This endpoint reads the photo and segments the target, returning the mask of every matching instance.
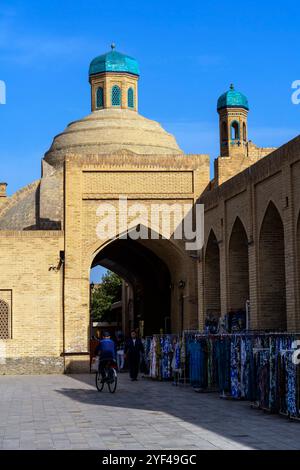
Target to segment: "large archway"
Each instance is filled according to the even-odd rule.
[[[248,248],[248,240],[246,232],[241,220],[237,217],[233,226],[229,243],[229,304],[230,310],[236,311],[239,310],[245,310],[246,302],[249,298],[249,271]]]
[[[220,253],[218,243],[215,235],[212,229],[211,231],[208,240],[205,253],[204,283],[204,309],[206,318],[220,316],[221,312],[220,289]]]
[[[171,301],[170,297],[171,293],[171,277],[170,272],[166,264],[148,247],[136,241],[129,239],[117,239],[104,247],[95,257],[93,261],[92,266],[100,265],[114,272],[126,281],[132,286],[133,294],[133,310],[133,318],[126,318],[123,327],[127,332],[131,328],[138,328],[143,321],[143,329],[144,335],[149,335],[155,333],[160,333],[161,330],[170,332],[171,328],[171,313],[170,309]]]
[[[284,229],[281,217],[273,202],[270,202],[266,211],[260,231],[259,246],[259,279],[260,293],[259,326],[264,329],[281,330],[286,330],[287,326],[286,303],[286,286],[285,263]]]
[[[191,156],[187,159],[174,153],[171,159],[166,147],[160,156],[152,145],[151,155],[140,155],[123,147],[116,134],[116,142],[108,158],[107,149],[102,146],[100,154],[91,142],[91,151],[66,159],[65,172],[65,192],[64,277],[64,322],[63,327],[67,369],[76,370],[87,366],[89,339],[91,335],[90,308],[91,289],[90,276],[91,266],[96,262],[101,263],[118,272],[124,269],[142,284],[141,308],[137,305],[145,319],[145,334],[159,332],[161,326],[172,333],[177,333],[185,329],[195,329],[199,327],[197,277],[199,253],[192,253],[192,241],[178,236],[180,225],[190,212],[190,222],[195,220],[196,213],[191,207],[207,184],[206,178],[200,176],[206,167],[204,174],[208,175],[209,162],[206,155]],[[148,238],[131,239],[122,250],[116,239],[124,240],[125,232],[133,234],[143,233],[142,226],[148,228],[151,233]],[[156,294],[167,289],[168,297]],[[128,247],[132,255],[124,258]],[[153,325],[148,329],[146,322]],[[110,246],[115,248],[116,255]],[[168,289],[160,287],[168,285]]]

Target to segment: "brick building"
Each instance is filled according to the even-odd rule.
[[[0,286],[0,373],[47,373],[86,370],[89,362],[90,304],[90,269],[99,264],[117,272],[132,288],[134,305],[130,313],[143,320],[146,335],[168,329],[177,332],[185,328],[202,328],[209,311],[221,316],[230,310],[244,308],[247,301],[250,305],[250,328],[295,330],[300,328],[300,301],[299,297],[300,247],[300,139],[296,138],[279,149],[259,148],[248,139],[247,115],[249,108],[247,98],[232,87],[218,99],[220,130],[220,155],[215,161],[215,177],[210,181],[208,155],[185,155],[172,137],[158,123],[142,117],[138,112],[138,86],[139,70],[137,60],[113,50],[92,60],[89,72],[92,114],[69,125],[64,132],[54,138],[52,146],[42,159],[42,177],[11,196],[6,197],[6,184],[0,184],[0,253],[1,259]],[[205,211],[204,244],[203,249],[192,252],[185,249],[185,240],[176,239],[175,232],[165,239],[163,220],[154,221],[150,216],[153,202],[171,209],[174,204],[195,206],[197,202],[203,203]],[[114,237],[99,236],[99,205],[107,204],[115,208],[120,227],[126,211],[120,204],[120,195],[127,198],[126,215],[138,204],[150,209],[137,218],[128,219]],[[134,239],[124,236],[133,230],[155,233],[153,238]]]

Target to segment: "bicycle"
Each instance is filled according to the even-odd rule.
[[[100,392],[103,390],[105,383],[108,385],[109,392],[111,393],[115,393],[117,386],[117,378],[116,365],[115,361],[107,361],[107,363],[105,366],[104,370],[105,374],[105,378],[103,379],[99,369],[96,373],[95,381],[97,390]]]

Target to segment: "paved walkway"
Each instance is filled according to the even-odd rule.
[[[126,374],[121,373],[119,387],[115,395],[109,394],[106,388],[102,393],[97,392],[94,386],[94,376],[87,375],[69,376],[0,376],[0,449],[170,449],[300,449],[300,423],[290,422],[284,418],[250,409],[249,403],[220,400],[216,394],[197,394],[189,387],[175,387],[168,383],[160,383],[145,379],[130,383]]]

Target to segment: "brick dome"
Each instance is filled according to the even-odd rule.
[[[124,109],[103,109],[94,112],[82,119],[69,124],[65,131],[54,138],[53,142],[50,149],[45,155],[45,161],[54,167],[58,167],[62,165],[67,153],[77,153],[82,155],[93,154],[110,154],[122,150],[127,150],[138,154],[145,155],[149,154],[156,155],[163,154],[168,155],[184,153],[179,147],[173,135],[165,131],[160,124],[155,121],[146,118],[137,113]]]

